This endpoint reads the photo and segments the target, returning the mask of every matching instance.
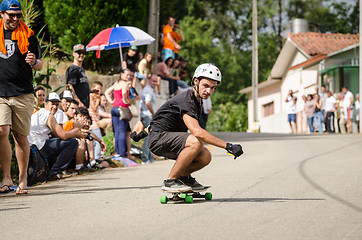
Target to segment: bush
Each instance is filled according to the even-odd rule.
[[[248,126],[247,107],[243,104],[239,104],[228,102],[224,104],[214,104],[213,109],[208,119],[207,126],[207,130],[211,132],[218,132],[223,131],[230,132],[245,132]]]
[[[106,154],[107,156],[111,156],[114,152],[115,154],[115,148],[113,143],[114,135],[113,130],[111,129],[106,132],[105,136],[103,136],[103,140],[107,147],[107,151]]]

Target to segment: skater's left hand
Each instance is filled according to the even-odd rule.
[[[226,148],[225,148],[229,154],[233,155],[235,159],[243,154],[242,146],[238,144],[227,143]]]

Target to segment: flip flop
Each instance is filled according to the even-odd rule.
[[[14,189],[12,189],[10,185],[4,185],[0,187],[0,189],[4,189],[2,188],[6,187],[6,190],[2,191],[0,191],[0,193],[8,193],[14,191]]]
[[[19,185],[16,190],[16,195],[28,194],[28,190],[26,189],[22,189]]]

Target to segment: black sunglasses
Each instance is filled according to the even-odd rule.
[[[9,13],[5,11],[5,12],[10,18],[14,19],[16,16],[18,20],[19,19],[22,18],[23,14],[21,13]]]
[[[86,55],[86,52],[82,51],[77,51],[75,52],[79,55],[84,54],[82,55]]]

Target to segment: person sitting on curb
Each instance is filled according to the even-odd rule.
[[[34,111],[32,112],[34,113],[40,109],[41,107],[42,109],[45,99],[45,89],[41,86],[39,86],[34,89],[35,95]]]
[[[79,105],[79,102],[78,101],[74,99],[69,106],[67,111],[65,112],[64,112],[68,119],[68,120],[72,120],[73,119],[75,115],[76,109],[78,109]]]
[[[106,152],[106,146],[102,139],[98,138],[93,132],[89,131],[90,126],[92,121],[87,108],[81,107],[76,110],[75,115],[73,120],[66,122],[63,127],[65,131],[71,131],[79,122],[82,126],[82,131],[88,135],[85,138],[77,139],[79,144],[75,156],[75,171],[79,173],[89,171],[91,170],[90,167],[99,168],[104,168],[109,166],[107,162],[103,163],[102,161],[96,162],[94,154],[94,141],[98,141],[102,150]],[[85,160],[87,156],[88,161]]]
[[[30,135],[28,136],[28,140],[31,145],[35,144],[43,155],[46,157],[49,163],[49,180],[55,180],[65,178],[71,176],[70,174],[65,172],[65,171],[72,159],[78,147],[78,141],[74,138],[83,138],[88,135],[80,130],[82,127],[78,122],[71,131],[64,131],[62,127],[57,122],[51,111],[56,111],[60,103],[60,98],[54,91],[47,96],[45,102],[45,107],[33,114],[31,118]],[[56,137],[49,138],[49,133]]]

